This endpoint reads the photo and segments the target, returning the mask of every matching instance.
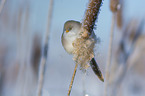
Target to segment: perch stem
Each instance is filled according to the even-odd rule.
[[[75,67],[71,81],[70,85],[69,86],[68,95],[66,96],[70,96],[70,95],[72,88],[72,87],[76,73],[78,65],[78,63],[76,63]]]

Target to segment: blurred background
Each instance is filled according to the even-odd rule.
[[[5,0],[4,5],[0,14],[0,96],[35,96],[37,88],[39,67],[41,55],[42,46],[47,28],[49,4],[49,0]],[[145,0],[120,0],[121,7],[116,16],[115,21],[114,39],[113,42],[112,63],[110,67],[110,75],[108,87],[108,96],[145,96],[145,41],[145,21],[144,23],[145,15]],[[45,69],[44,81],[44,85],[42,91],[42,96],[63,96],[67,95],[69,85],[75,65],[71,55],[67,54],[63,48],[61,42],[61,35],[63,31],[63,24],[68,20],[76,20],[82,22],[84,15],[86,7],[87,9],[88,0],[54,0],[53,8],[53,12],[51,22],[51,26],[49,38],[47,63]],[[95,57],[103,73],[103,76],[105,76],[105,67],[106,63],[111,26],[112,14],[109,7],[110,1],[108,0],[103,0],[103,2],[98,19],[96,25],[95,34],[101,39],[101,43],[96,45],[95,53]],[[78,70],[74,82],[72,91],[71,96],[104,96],[104,83],[100,81],[97,77],[93,72],[91,68],[88,68],[86,75],[80,70]],[[0,0],[1,5],[4,0]]]

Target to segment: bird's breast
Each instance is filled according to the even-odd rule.
[[[73,41],[77,38],[76,37],[72,37],[66,36],[68,37],[64,37],[62,41],[63,46],[66,51],[70,54],[72,54],[74,49],[73,44],[72,46]]]

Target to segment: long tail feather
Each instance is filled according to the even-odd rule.
[[[104,79],[102,74],[97,63],[93,57],[91,61],[90,60],[90,65],[94,72],[103,83],[104,81]]]

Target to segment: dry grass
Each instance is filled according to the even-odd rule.
[[[44,75],[45,69],[47,58],[48,52],[47,54],[48,50],[48,43],[49,39],[48,41],[50,30],[50,28],[52,16],[53,6],[54,0],[50,0],[49,3],[48,18],[47,27],[45,36],[45,40],[43,44],[42,50],[42,54],[40,64],[39,74],[38,81],[37,96],[42,96],[42,91],[44,79]]]

